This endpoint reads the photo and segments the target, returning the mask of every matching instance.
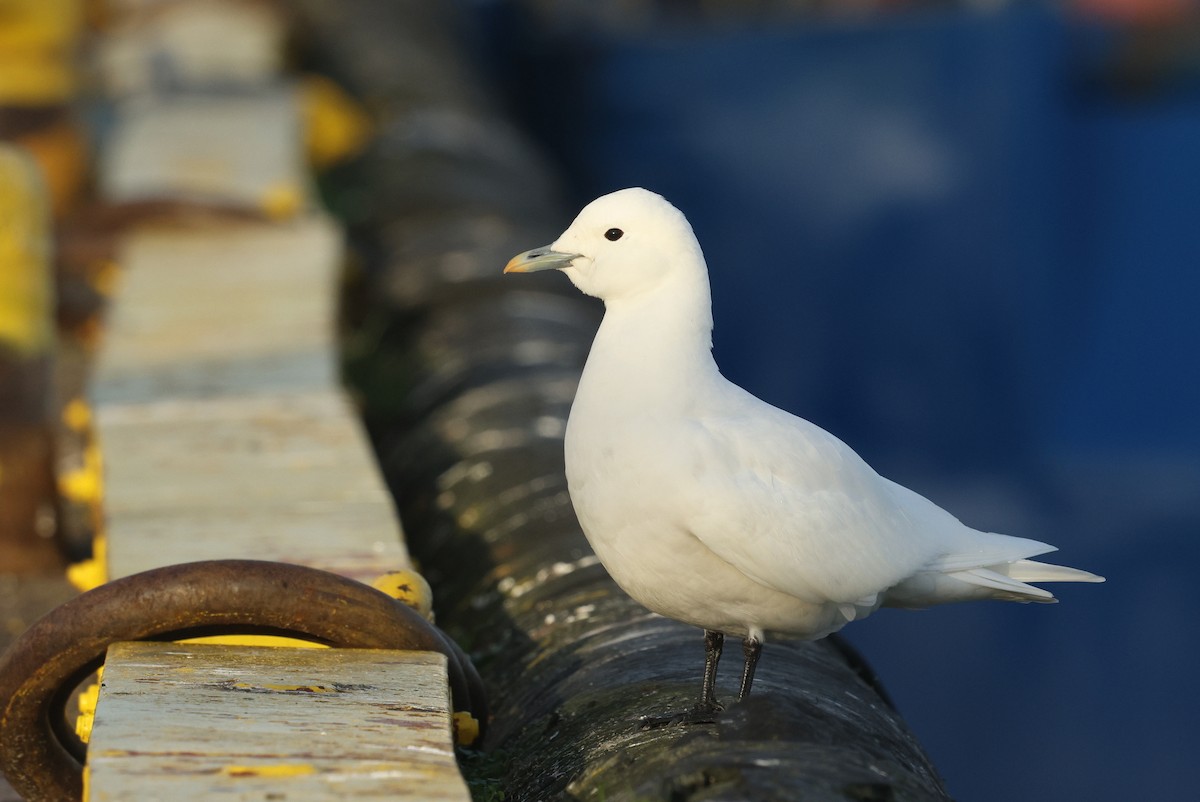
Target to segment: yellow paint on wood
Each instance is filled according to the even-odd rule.
[[[18,148],[0,144],[0,342],[26,356],[48,350],[53,340],[54,293],[51,268],[49,219],[47,201],[43,185],[32,160]]]
[[[75,724],[76,735],[85,743],[89,742],[94,721],[103,673],[103,665],[97,671],[95,680],[80,691],[77,698],[77,707],[78,713]]]
[[[199,644],[241,646],[255,646],[321,649],[329,648],[327,645],[289,637],[269,635],[218,635],[184,639],[177,642],[185,644]]]
[[[251,765],[231,765],[222,767],[221,774],[230,777],[269,777],[280,778],[302,776],[316,773],[316,767],[307,763],[285,763],[281,764]]]

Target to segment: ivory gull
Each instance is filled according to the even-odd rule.
[[[1029,560],[1056,549],[1042,542],[972,529],[922,496],[879,475],[843,442],[814,424],[764,402],[722,377],[711,353],[711,301],[706,261],[686,217],[662,197],[638,187],[607,194],[588,204],[555,243],[514,256],[504,273],[560,269],[580,291],[604,300],[605,313],[583,371],[566,429],[565,460],[570,496],[583,531],[606,569],[625,592],[654,612],[704,629],[706,654],[699,712],[716,711],[715,674],[725,634],[743,638],[745,662],[738,700],[749,694],[765,632],[816,640],[886,605],[915,608],[976,598],[1051,603],[1054,595],[1030,582],[1102,582],[1090,572]]]

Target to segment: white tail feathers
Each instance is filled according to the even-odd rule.
[[[939,570],[935,568],[918,573],[888,591],[885,603],[890,606],[913,607],[925,607],[948,602],[982,599],[993,599],[1022,602],[1054,603],[1056,599],[1051,592],[1027,583],[1038,582],[1105,582],[1104,578],[1083,570],[1025,559],[1018,559],[1011,562],[1002,562],[958,570]]]
[[[1083,570],[1025,559],[1004,563],[950,573],[948,575],[972,585],[993,590],[984,597],[1011,601],[1052,603],[1056,600],[1051,592],[1027,583],[1034,582],[1104,582],[1104,578]]]
[[[976,568],[948,574],[952,577],[975,587],[969,591],[972,597],[979,595],[975,588],[986,588],[992,591],[981,595],[988,598],[1026,602],[1034,601],[1053,604],[1056,600],[1052,593],[1012,578],[989,568]]]
[[[1105,578],[1087,571],[1064,566],[1024,559],[1008,564],[1004,572],[1010,578],[1024,582],[1088,582],[1093,583],[1104,582]]]

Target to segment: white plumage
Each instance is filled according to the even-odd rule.
[[[722,377],[711,354],[711,304],[706,263],[687,219],[662,197],[642,189],[626,189],[592,201],[553,245],[515,256],[504,272],[561,269],[582,292],[603,299],[607,310],[590,352],[571,411],[566,436],[566,469],[571,497],[582,528],[604,566],[627,593],[653,611],[709,630],[709,659],[702,706],[715,707],[711,684],[723,632],[748,639],[742,694],[748,693],[759,644],[765,631],[812,639],[828,634],[884,605],[918,607],[976,598],[1050,602],[1054,596],[1028,582],[1104,580],[1088,572],[1029,560],[1055,548],[1037,541],[973,530],[922,496],[878,475],[849,447],[814,424],[765,403]]]

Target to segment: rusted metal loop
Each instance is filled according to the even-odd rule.
[[[86,748],[66,726],[65,703],[77,685],[102,664],[109,644],[133,640],[170,641],[194,636],[225,634],[278,634],[344,648],[410,649],[441,652],[447,659],[454,706],[486,724],[487,711],[480,678],[456,644],[413,610],[365,584],[317,569],[274,562],[243,560],[221,560],[174,565],[115,580],[57,607],[26,630],[0,659],[0,767],[15,790],[28,800],[78,800],[82,792],[82,769]]]

